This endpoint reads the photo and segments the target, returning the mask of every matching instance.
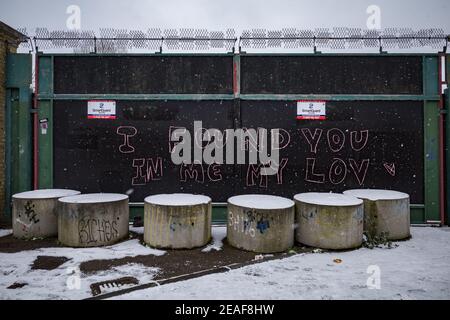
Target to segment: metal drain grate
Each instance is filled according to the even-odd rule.
[[[96,296],[102,293],[102,289],[103,290],[111,288],[119,288],[124,285],[137,285],[139,282],[136,278],[132,277],[124,277],[122,278],[94,283],[90,285],[91,293],[92,291],[93,296]]]

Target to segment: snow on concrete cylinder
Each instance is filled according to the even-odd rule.
[[[26,239],[52,237],[57,235],[58,227],[58,217],[57,212],[58,198],[67,196],[80,194],[79,191],[60,189],[44,189],[25,192],[13,195],[12,199],[13,213],[13,235],[18,238]]]
[[[58,240],[63,244],[72,247],[93,247],[109,245],[116,243],[128,237],[129,223],[129,218],[128,195],[118,194],[98,193],[100,194],[89,194],[60,198],[58,212],[59,216],[58,227]]]
[[[363,201],[355,197],[341,194],[329,193],[302,193],[294,196],[296,203],[296,219],[298,226],[296,232],[296,240],[301,243],[309,246],[327,249],[349,249],[358,247],[362,244],[363,234]]]
[[[145,198],[144,219],[144,240],[148,245],[158,248],[183,249],[189,249],[204,246],[211,240],[211,229],[212,209],[211,198],[202,195],[184,194],[161,194],[150,196]]]
[[[227,239],[229,244],[237,248],[260,253],[272,253],[285,251],[292,247],[294,243],[294,231],[295,205],[292,200],[276,196],[266,195],[239,195],[228,199],[228,210]]]
[[[355,189],[346,191],[344,193],[364,200],[364,229],[371,237],[384,235],[389,240],[398,240],[410,237],[410,202],[408,194],[396,191],[371,189]]]

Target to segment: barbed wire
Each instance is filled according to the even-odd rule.
[[[284,28],[280,30],[255,29],[243,30],[240,37],[236,37],[235,29],[227,29],[223,31],[209,31],[205,29],[192,29],[188,28],[176,29],[170,29],[150,28],[146,31],[108,28],[101,28],[98,34],[91,30],[49,30],[45,28],[36,28],[33,36],[30,36],[25,28],[17,29],[28,37],[28,41],[20,46],[33,50],[46,51],[56,49],[70,49],[77,53],[125,53],[135,49],[154,51],[163,51],[190,50],[194,51],[223,50],[229,51],[253,49],[299,49],[303,48],[336,50],[353,49],[380,48],[380,51],[387,49],[404,49],[428,47],[445,51],[450,37],[444,33],[443,29],[435,28],[415,30],[408,28],[387,28],[383,30],[366,30],[359,28],[336,27],[331,29],[327,28],[319,28],[312,30],[292,28]]]

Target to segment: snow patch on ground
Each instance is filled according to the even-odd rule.
[[[4,230],[0,229],[0,237],[8,236],[8,235],[12,234],[12,230],[11,229],[7,230]]]
[[[203,252],[209,252],[213,250],[218,251],[222,250],[223,244],[223,240],[226,236],[227,229],[226,226],[216,226],[212,228],[212,234],[213,242],[205,247],[202,251]]]
[[[129,231],[132,232],[139,234],[144,234],[144,227],[134,227],[131,225],[130,224]]]
[[[391,249],[376,248],[371,250],[366,248],[344,252],[312,253],[295,255],[282,260],[275,260],[245,267],[225,273],[208,275],[203,277],[138,291],[117,297],[113,299],[216,299],[220,300],[227,299],[450,299],[450,235],[449,228],[426,228],[412,227],[412,240],[399,242],[398,247]],[[369,289],[367,284],[372,273],[370,266],[378,266],[380,271],[380,289]]]
[[[0,253],[0,299],[79,299],[91,297],[90,284],[100,281],[113,280],[125,276],[133,276],[140,280],[149,282],[158,271],[154,268],[149,268],[142,265],[121,266],[108,271],[91,274],[80,274],[79,265],[85,261],[101,259],[117,259],[142,255],[164,255],[165,251],[149,248],[141,245],[137,239],[133,239],[112,246],[96,248],[45,248],[15,253]],[[71,259],[54,270],[31,270],[31,265],[38,256],[62,256]],[[29,284],[19,289],[6,289],[15,282],[21,283]],[[78,276],[80,280],[80,289],[75,288]]]

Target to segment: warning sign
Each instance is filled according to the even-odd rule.
[[[93,101],[88,101],[88,119],[116,119],[116,103],[115,101],[107,100],[95,100]]]
[[[326,101],[312,100],[298,100],[297,103],[297,120],[326,120]]]

